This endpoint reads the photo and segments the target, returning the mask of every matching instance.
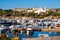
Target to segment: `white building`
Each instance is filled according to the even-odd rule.
[[[27,12],[33,12],[33,10],[27,10]]]
[[[42,12],[46,12],[48,10],[45,8],[40,8],[34,12],[40,14]]]

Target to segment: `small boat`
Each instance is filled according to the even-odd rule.
[[[49,37],[49,35],[47,34],[40,34],[37,36],[42,37]]]
[[[0,27],[0,34],[1,32],[4,28],[5,28],[2,24]]]

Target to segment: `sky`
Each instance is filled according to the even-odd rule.
[[[60,0],[0,0],[0,8],[4,9],[8,9],[19,8],[34,8],[39,7],[37,8],[41,7],[44,8],[42,7],[51,8],[60,8]]]

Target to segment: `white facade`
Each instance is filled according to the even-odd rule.
[[[27,10],[27,12],[33,12],[33,10]]]
[[[40,8],[34,12],[40,14],[42,12],[46,12],[48,10],[44,8],[43,10],[43,8]]]

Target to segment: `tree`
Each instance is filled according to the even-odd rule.
[[[13,10],[9,9],[10,10],[4,10],[5,13],[4,14],[5,16],[9,15],[13,15]]]
[[[4,11],[2,10],[4,9],[0,9],[0,16],[3,16]]]
[[[49,10],[47,15],[49,16],[53,14],[53,11]]]

